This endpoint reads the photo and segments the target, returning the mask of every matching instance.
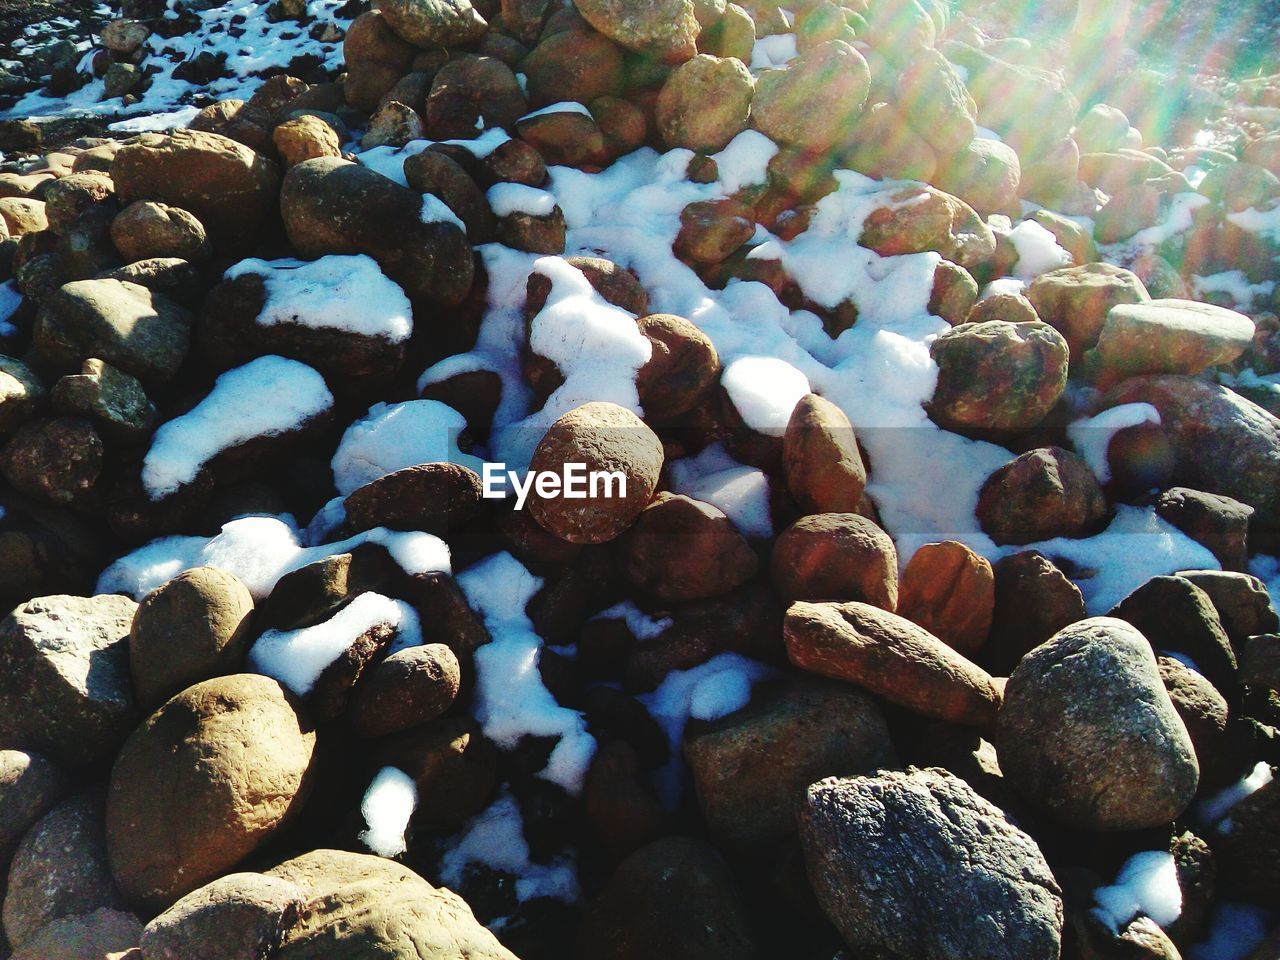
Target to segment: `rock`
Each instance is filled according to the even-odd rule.
[[[1145,183],[1121,189],[1113,194],[1108,202],[1098,212],[1095,218],[1094,236],[1098,243],[1105,244],[1115,243],[1128,239],[1140,231],[1157,224],[1162,218],[1164,196],[1155,186]]]
[[[92,912],[100,908],[120,909],[125,906],[112,881],[107,862],[103,829],[102,799],[95,793],[86,793],[65,800],[46,814],[26,833],[14,854],[8,873],[8,885],[3,904],[4,931],[11,947],[21,948],[53,920]]]
[[[1226,388],[1185,376],[1168,375],[1133,378],[1113,390],[1106,398],[1106,405],[1136,402],[1150,403],[1160,412],[1162,428],[1174,451],[1173,483],[1229,497],[1253,507],[1256,511],[1254,522],[1265,529],[1280,526],[1280,488],[1275,483],[1276,468],[1280,461],[1280,420]]]
[[[180,258],[154,258],[116,267],[102,272],[91,278],[97,280],[113,280],[136,284],[168,297],[184,309],[191,309],[198,305],[206,293],[207,285],[198,267]]]
[[[474,244],[489,242],[495,237],[496,220],[484,193],[459,163],[441,151],[427,150],[405,159],[404,171],[409,187],[422,193],[429,193],[439,198],[465,223],[468,239]]]
[[[303,890],[288,881],[255,873],[233,873],[222,877],[187,894],[147,924],[141,933],[142,960],[234,960],[268,956],[278,947],[287,929],[297,922],[305,903]]]
[[[100,34],[104,47],[112,52],[126,57],[132,55],[146,40],[152,31],[147,25],[137,20],[127,19],[116,19],[107,24],[102,30]]]
[[[90,592],[103,563],[109,559],[96,533],[78,518],[66,511],[43,507],[14,493],[3,496],[5,516],[0,523],[0,598],[8,609],[30,596],[63,592],[84,594]]]
[[[358,531],[378,527],[429,532],[442,536],[463,526],[480,515],[482,504],[482,486],[479,476],[467,467],[451,463],[441,462],[415,465],[395,471],[367,484],[348,495],[344,502],[347,529]]]
[[[783,437],[782,467],[788,490],[805,513],[853,513],[860,508],[866,483],[866,471],[852,426],[844,412],[834,404],[815,394],[809,394],[801,398],[792,412]]]
[[[680,212],[681,228],[673,245],[674,252],[683,259],[700,264],[717,264],[722,262],[745,244],[754,234],[756,225],[750,209],[732,198],[718,200],[693,201]]]
[[[120,203],[125,206],[137,200],[158,200],[191,212],[203,226],[216,246],[232,251],[249,248],[275,214],[281,174],[275,163],[245,145],[217,134],[181,129],[167,135],[146,132],[119,150],[112,163],[111,174]]]
[[[521,63],[520,68],[527,78],[527,89],[530,105],[539,108],[565,101],[590,104],[598,98],[616,96],[623,91],[624,67],[623,51],[614,43],[594,30],[574,28],[543,37]]]
[[[33,346],[39,356],[54,367],[71,372],[90,358],[100,359],[150,385],[170,381],[185,358],[189,344],[191,315],[168,297],[136,283],[95,279],[66,283],[42,304],[34,329]]]
[[[872,521],[853,513],[832,513],[803,516],[780,534],[775,542],[771,563],[772,581],[783,600],[859,600],[893,612],[898,602],[897,553],[890,537]]]
[[[126,742],[113,767],[107,805],[107,841],[113,876],[130,900],[156,908],[164,907],[233,867],[286,825],[305,799],[316,738],[314,730],[300,717],[275,679],[251,674],[239,674],[206,680],[184,690],[147,719]]]
[[[82,215],[59,236],[54,251],[55,262],[59,280],[69,282],[75,280],[95,278],[105,271],[112,270],[122,265],[117,251],[110,237],[111,211],[100,206]]]
[[[517,120],[528,111],[527,101],[517,79],[509,66],[496,58],[466,54],[453,57],[437,72],[424,106],[424,119],[427,132],[435,139],[474,137],[479,129],[494,127],[514,128]]]
[[[67,792],[69,781],[59,769],[41,756],[17,750],[2,749],[0,753],[0,852],[7,852],[17,843],[33,824],[46,814]]]
[[[1245,572],[1248,563],[1247,538],[1249,521],[1254,513],[1253,508],[1231,498],[1175,486],[1162,493],[1156,503],[1156,510],[1159,516],[1208,549],[1222,565],[1224,570]]]
[[[1112,152],[1117,150],[1126,144],[1130,123],[1128,117],[1119,109],[1104,103],[1096,103],[1080,117],[1072,134],[1073,139],[1079,144],[1082,153]]]
[[[967,656],[971,656],[984,645],[991,628],[995,601],[995,582],[991,564],[957,540],[923,545],[915,552],[902,575],[896,613],[915,623]]]
[[[1077,358],[1096,343],[1109,311],[1117,305],[1142,303],[1151,299],[1140,278],[1129,271],[1104,263],[1090,263],[1051,271],[1036,278],[1026,292],[1041,320],[1055,327],[1067,340],[1072,357]]]
[[[942,54],[933,49],[924,49],[909,60],[898,74],[896,86],[897,103],[903,117],[913,130],[939,154],[953,154],[964,149],[973,142],[977,132],[975,105],[956,69]],[[939,184],[940,188],[964,195]]]
[[[688,497],[663,492],[640,512],[631,528],[619,541],[619,567],[628,581],[666,603],[701,599],[724,594],[752,578],[758,570],[758,559],[746,541],[721,510],[712,505]]]
[[[0,218],[7,230],[7,236],[21,237],[27,234],[35,234],[48,229],[49,224],[45,210],[45,203],[41,200],[29,198],[5,197],[0,199]]]
[[[800,817],[800,831],[810,880],[821,906],[855,955],[888,954],[954,960],[984,957],[1006,960],[1054,960],[1059,956],[1063,911],[1061,892],[1036,842],[962,780],[942,769],[912,769],[850,779],[828,778],[810,786]]]
[[[855,123],[865,103],[871,80],[867,62],[853,47],[841,40],[830,40],[802,53],[784,68],[764,71],[758,76],[752,108],[752,122],[759,131],[780,144],[797,144],[809,149],[822,150],[836,143]]]
[[[389,656],[364,672],[355,688],[353,700],[348,714],[351,725],[360,736],[375,737],[397,732],[431,721],[443,713],[453,704],[460,688],[460,666],[457,658],[449,647],[439,642],[402,650]]]
[[[519,211],[511,212],[497,219],[496,232],[498,241],[515,250],[550,255],[562,254],[565,250],[566,226],[563,211],[554,205],[549,214],[538,216]]]
[[[272,134],[273,143],[285,169],[307,160],[322,157],[339,157],[341,153],[339,136],[331,125],[314,115],[302,115],[286,121],[275,128]]]
[[[109,176],[99,172],[72,173],[52,182],[44,194],[45,213],[50,229],[60,232],[67,230],[79,216],[93,209],[114,209],[114,186]]]
[[[368,113],[376,109],[379,100],[406,74],[417,51],[394,31],[380,10],[370,10],[359,15],[352,22],[343,41],[343,53],[347,68],[343,91],[346,101],[357,110]]]
[[[656,105],[656,121],[664,142],[668,148],[682,147],[696,151],[715,152],[723,148],[746,127],[752,104],[753,80],[745,65],[740,60],[699,54],[672,72],[663,87]]]
[[[336,158],[326,157],[307,160],[290,168],[281,195],[281,209],[288,238],[304,257],[318,257],[330,253],[367,254],[377,261],[389,277],[401,285],[409,296],[447,305],[459,305],[469,293],[474,276],[472,253],[464,233],[455,223],[422,220],[422,197],[365,167]]]
[[[1078,455],[1058,447],[1045,447],[1028,451],[991,474],[980,491],[976,513],[983,530],[999,544],[1025,544],[1060,536],[1075,537],[1087,536],[1101,525],[1107,514],[1107,505],[1096,478],[1086,461]]]
[[[157,411],[137,379],[98,359],[84,360],[80,373],[64,376],[55,383],[50,396],[51,406],[58,412],[92,421],[96,430],[107,442],[134,443],[149,437],[156,425]]]
[[[253,626],[253,599],[245,585],[233,575],[213,567],[197,567],[179,574],[148,594],[137,607],[129,634],[129,660],[135,695],[140,706],[149,711],[192,684],[214,677],[237,672],[249,647]]]
[[[1245,643],[1240,663],[1240,681],[1245,684],[1271,690],[1280,690],[1280,635],[1272,633],[1252,637]]]
[[[588,482],[586,498],[571,500],[557,496],[545,496],[535,487],[529,498],[528,509],[539,525],[559,538],[574,543],[599,543],[614,539],[630,526],[653,496],[663,462],[663,447],[655,434],[635,414],[613,403],[593,402],[578,407],[556,420],[537,446],[529,467],[532,472],[546,471],[563,474],[565,464],[584,464],[587,477],[598,474],[598,486],[593,493]]]
[[[151,201],[137,201],[120,212],[111,223],[111,240],[127,262],[160,257],[173,257],[195,262],[208,259],[211,254],[211,247],[203,226],[192,214],[179,208]]]
[[[1229,737],[1229,708],[1226,700],[1206,677],[1172,657],[1158,656],[1157,660],[1160,676],[1176,712],[1186,728],[1201,768],[1200,783],[1201,790],[1216,791],[1240,779],[1242,773],[1236,760]]]
[[[1059,400],[1067,383],[1068,347],[1063,337],[1050,325],[1038,322],[1016,323],[994,320],[980,323],[964,323],[941,334],[931,343],[930,354],[938,366],[937,384],[928,408],[930,418],[948,430],[1025,430],[1038,424]]]
[[[410,44],[425,49],[465,46],[480,39],[489,26],[487,22],[468,0],[378,0],[378,10],[392,30]]]
[[[32,416],[44,398],[46,389],[35,373],[23,361],[9,357],[0,357],[0,431],[7,432],[14,430]]]
[[[1221,690],[1229,693],[1234,690],[1237,665],[1236,656],[1211,600],[1206,593],[1184,578],[1175,576],[1158,576],[1152,578],[1124,598],[1108,615],[1131,623],[1144,636],[1153,639],[1158,650],[1179,653],[1192,659],[1199,670]]]
[[[425,138],[425,128],[422,118],[415,109],[395,100],[383,102],[370,119],[367,129],[361,139],[361,150],[368,150],[378,146],[402,147],[410,141]]]
[[[809,785],[826,776],[854,776],[895,765],[896,760],[887,725],[873,698],[841,684],[799,678],[755,698],[749,706],[692,732],[685,740],[684,751],[701,811],[716,846],[750,862],[769,857],[776,845],[794,835],[796,817]]]
[[[19,427],[0,450],[0,474],[18,491],[38,500],[58,507],[86,501],[103,471],[104,449],[101,439],[89,422],[76,418],[32,419]]]
[[[122,911],[102,908],[91,913],[63,917],[49,923],[12,955],[10,960],[44,960],[55,957],[61,960],[109,960],[133,953],[143,928],[135,916]]]
[[[574,111],[558,111],[522,118],[516,125],[517,132],[522,141],[535,148],[546,164],[570,166],[589,169],[600,168],[607,159],[604,135],[593,118]]]
[[[928,142],[907,123],[899,106],[880,102],[869,105],[862,114],[848,139],[841,143],[844,165],[865,175],[881,179],[911,179],[928,182],[936,175],[937,155]]]
[[[297,922],[286,931],[283,943],[272,960],[303,960],[321,956],[335,960],[362,960],[375,957],[390,960],[412,960],[429,957],[441,960],[517,960],[474,918],[466,901],[448,889],[433,887],[414,872],[390,860],[363,854],[321,849],[287,860],[265,874],[301,887],[307,904]]]
[[[383,545],[365,542],[344,553],[331,555],[302,566],[282,576],[270,594],[258,608],[254,618],[261,627],[285,631],[311,626],[329,618],[358,595],[368,591],[385,592],[398,568]]]
[[[245,101],[237,99],[228,99],[215,102],[204,108],[190,123],[188,129],[200,132],[219,135],[235,141],[264,156],[271,152],[272,141],[268,118],[249,108]]]
[[[1154,373],[1198,374],[1207,367],[1228,363],[1240,356],[1252,343],[1255,323],[1246,316],[1235,311],[1195,301],[1166,299],[1112,307],[1107,314],[1096,345],[1081,357],[1082,371],[1101,389],[1106,389],[1128,377]]]
[[[926,185],[922,187],[905,187],[891,194],[884,205],[871,212],[866,218],[858,243],[885,257],[932,250],[970,271],[980,268],[995,255],[996,241],[992,230],[967,203]]]
[[[1110,617],[1094,617],[1073,624],[1024,656],[1006,685],[994,740],[1005,777],[1020,794],[1059,820],[1077,828],[1099,831],[1131,830],[1164,825],[1179,816],[1195,795],[1200,771],[1189,735],[1161,682],[1152,646],[1135,627]]]
[[[967,725],[988,726],[994,721],[1002,696],[990,676],[937,638],[906,619],[863,602],[821,603],[795,602],[788,609],[784,623],[784,637],[789,661],[803,670],[856,683],[877,696],[929,717]]]
[[[610,740],[601,745],[588,772],[583,789],[583,803],[594,837],[619,861],[644,846],[673,832],[670,815],[655,795],[646,770],[636,750],[625,739]]]
[[[103,99],[123,98],[136,90],[143,80],[143,75],[136,65],[118,62],[110,64],[104,76],[104,92]]]
[[[993,293],[974,303],[964,318],[965,324],[974,324],[998,321],[1015,325],[1040,322],[1029,300],[1019,294]]]
[[[1214,831],[1213,850],[1218,869],[1219,887],[1223,894],[1261,905],[1274,903],[1280,894],[1280,780],[1274,779],[1230,808],[1230,829]]]
[[[935,183],[939,188],[960,198],[981,214],[988,214],[1016,208],[1021,172],[1018,155],[1011,147],[1001,141],[975,138],[966,145],[940,158]]]
[[[1263,209],[1269,201],[1280,195],[1280,178],[1264,167],[1247,162],[1224,163],[1208,170],[1196,188],[1197,192],[1222,205],[1227,211],[1238,212],[1253,208]]]
[[[635,852],[621,863],[600,895],[589,905],[579,930],[577,955],[595,960],[640,960],[654,956],[675,960],[754,960],[762,954],[751,930],[748,913],[737,892],[734,875],[712,846],[701,840],[680,836],[655,841]]]
[[[1022,551],[1000,559],[993,566],[995,597],[990,637],[979,660],[997,676],[1007,676],[1026,653],[1048,640],[1061,629],[1088,616],[1080,589],[1052,562],[1036,551]]]
[[[638,5],[622,0],[574,0],[574,5],[583,18],[599,32],[625,48],[670,64],[682,63],[697,55],[696,40],[700,29],[695,14],[695,3],[691,0],[664,0]]]
[[[128,677],[127,638],[136,603],[125,596],[105,595],[93,597],[52,596],[34,599],[14,609],[0,626],[0,743],[37,750],[56,762],[77,768],[105,762],[135,723],[136,711]]]
[[[1241,572],[1210,570],[1180,571],[1178,576],[1192,583],[1208,596],[1234,649],[1239,650],[1248,638],[1259,634],[1273,633],[1280,629],[1280,622],[1265,583],[1257,577]]]
[[[639,370],[636,379],[637,391],[647,422],[658,424],[673,424],[696,407],[720,379],[721,367],[719,357],[711,340],[692,323],[683,318],[667,314],[651,314],[637,319],[639,330],[651,343],[651,357]]]

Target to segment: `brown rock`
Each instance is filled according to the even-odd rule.
[[[82,502],[91,494],[103,470],[104,448],[100,437],[88,421],[76,418],[65,417],[50,420],[38,419],[29,421],[17,429],[0,450],[0,473],[17,490],[40,501],[59,506]]]
[[[619,561],[623,575],[633,584],[648,591],[664,603],[702,599],[726,593],[754,576],[758,567],[757,557],[723,512],[711,505],[687,497],[663,492],[641,511],[632,527],[620,541]]]
[[[523,92],[511,68],[497,58],[463,54],[450,59],[436,75],[425,103],[423,118],[428,132],[433,139],[468,138],[476,136],[479,129],[495,127],[513,128],[518,118],[525,114],[528,106]]]
[[[971,656],[984,645],[991,628],[995,602],[995,582],[991,563],[956,540],[924,545],[915,552],[902,575],[897,612],[930,632],[967,656]]]
[[[327,123],[314,115],[304,115],[286,121],[275,128],[272,135],[273,142],[283,164],[286,169],[306,160],[321,157],[338,157],[341,153],[338,133]]]
[[[343,86],[345,98],[350,105],[359,110],[369,112],[376,108],[378,102],[408,70],[416,51],[395,32],[379,10],[372,10],[361,14],[352,21],[344,39],[343,50],[347,71]]]
[[[653,346],[650,358],[638,371],[636,380],[637,390],[646,421],[657,424],[673,423],[697,406],[718,381],[721,369],[719,357],[710,339],[688,320],[670,314],[651,314],[637,319],[637,326]]]
[[[1072,357],[1078,357],[1095,344],[1110,310],[1119,304],[1136,304],[1151,300],[1140,278],[1129,271],[1104,263],[1088,263],[1077,267],[1069,267],[1043,274],[1032,282],[1026,294],[1042,320],[1055,327],[1067,339]]]
[[[50,229],[61,232],[66,230],[79,216],[92,209],[103,207],[110,209],[114,207],[114,186],[109,176],[99,172],[74,173],[52,182],[44,194],[45,213]]]
[[[649,843],[673,832],[672,818],[656,797],[648,775],[637,752],[627,741],[619,739],[607,742],[600,747],[587,774],[583,789],[583,802],[594,836],[615,858],[622,859]]]
[[[304,904],[303,890],[288,881],[255,873],[231,873],[187,894],[147,924],[141,933],[142,960],[238,960],[242,958],[269,956],[279,946],[286,930],[296,922]]]
[[[1021,169],[1017,153],[1007,144],[1001,141],[975,138],[965,146],[941,158],[935,182],[939,188],[962,199],[980,213],[987,214],[1007,210],[1016,205],[1021,175]]]
[[[441,462],[415,465],[395,471],[369,483],[348,495],[344,501],[347,529],[358,531],[381,527],[403,530],[418,530],[442,535],[465,524],[480,515],[482,490],[480,479],[470,468],[453,463]]]
[[[979,290],[977,282],[966,269],[947,260],[942,260],[935,269],[933,288],[928,306],[929,312],[942,318],[954,326],[965,322],[978,300]]]
[[[850,169],[878,179],[910,179],[928,182],[934,178],[937,168],[937,155],[928,142],[907,123],[899,107],[885,102],[869,105],[858,120],[849,140],[842,144],[844,164]]]
[[[361,149],[366,150],[381,146],[401,147],[413,140],[425,138],[425,129],[422,118],[417,111],[403,103],[393,100],[384,101],[370,118],[368,126],[361,140]]]
[[[1087,463],[1079,455],[1057,447],[1032,449],[990,475],[980,492],[976,512],[983,529],[999,544],[1022,544],[1063,536],[1074,537],[1087,536],[1101,524],[1107,513],[1107,504],[1096,479]]]
[[[811,513],[854,513],[860,507],[867,479],[866,472],[851,423],[840,407],[815,394],[802,397],[793,410],[783,437],[782,467],[788,490],[804,512]]]
[[[870,70],[863,56],[843,40],[829,40],[803,53],[782,69],[769,70],[758,75],[752,109],[752,120],[757,129],[776,142],[801,145],[814,150],[830,147],[850,129],[862,111],[870,85]]]
[[[403,172],[410,187],[422,193],[429,193],[439,198],[465,223],[468,239],[474,244],[489,242],[495,237],[496,220],[483,191],[461,165],[443,152],[436,150],[426,150],[405,159]]]
[[[728,258],[754,235],[756,225],[749,209],[733,198],[718,200],[696,201],[687,205],[680,213],[681,228],[673,245],[674,252],[683,259],[702,264],[717,264]]]
[[[803,516],[777,537],[772,555],[771,570],[774,585],[783,600],[858,600],[892,611],[898,603],[897,552],[890,537],[871,521],[855,513],[828,513]]]
[[[619,95],[623,90],[624,68],[623,51],[614,43],[594,30],[566,30],[542,38],[520,65],[521,72],[526,75],[529,103],[538,108],[565,101],[591,104],[596,98]]]
[[[0,357],[0,431],[8,432],[16,428],[31,417],[45,396],[45,388],[34,372],[20,360],[8,357]]]
[[[977,132],[976,107],[957,71],[943,55],[934,49],[925,49],[909,59],[899,73],[895,92],[903,116],[920,137],[941,154],[952,155],[973,143]],[[964,196],[960,192],[938,184],[941,188]]]
[[[49,223],[46,214],[44,201],[28,198],[5,197],[0,199],[0,219],[7,229],[7,235],[17,237],[40,232],[48,229]]]
[[[603,133],[593,118],[574,111],[558,111],[524,118],[515,125],[519,137],[538,152],[546,164],[570,166],[587,169],[599,168],[607,159],[606,147]]]
[[[137,201],[122,210],[111,223],[111,240],[127,262],[160,257],[173,257],[195,262],[206,259],[211,255],[211,247],[203,226],[192,214],[183,209],[151,201]]]
[[[1204,789],[1214,791],[1238,780],[1242,772],[1235,761],[1229,738],[1229,709],[1226,700],[1206,677],[1172,657],[1158,656],[1157,661],[1161,679],[1175,709],[1187,730],[1201,768],[1201,784]]]
[[[856,683],[876,695],[928,717],[967,725],[987,726],[994,722],[1002,695],[990,676],[930,633],[899,616],[864,603],[795,603],[788,610],[783,628],[789,661],[803,670]]]
[[[969,324],[999,321],[1014,324],[1036,323],[1040,320],[1032,304],[1022,294],[1004,293],[990,294],[976,302],[967,313],[964,322]]]
[[[998,676],[1007,676],[1026,653],[1046,641],[1061,629],[1088,616],[1081,591],[1052,562],[1036,551],[1023,551],[1000,559],[993,566],[995,596],[990,637],[979,658],[982,664]]]
[[[0,850],[8,852],[37,821],[47,813],[67,792],[69,781],[58,768],[41,756],[17,750],[0,749]]]
[[[316,734],[294,710],[277,681],[259,675],[241,674],[204,681],[180,693],[137,729],[122,749],[113,769],[107,808],[108,847],[113,875],[130,899],[156,907],[165,906],[233,867],[283,827],[297,811],[306,793]]]
[[[697,54],[696,41],[699,31],[693,0],[664,0],[638,5],[622,0],[575,0],[574,5],[583,18],[602,34],[624,47],[670,64],[682,63]]]
[[[968,204],[957,198],[928,186],[903,188],[890,195],[885,205],[873,211],[865,220],[858,243],[886,257],[932,250],[970,271],[983,267],[995,253],[996,241],[991,229]]]
[[[102,908],[90,913],[62,917],[49,923],[11,955],[11,960],[44,960],[55,957],[59,960],[114,960],[134,954],[142,928],[136,916],[122,911]]]
[[[461,47],[480,39],[488,27],[486,20],[467,0],[379,0],[378,8],[391,28],[407,42],[423,49]]]
[[[745,65],[740,60],[699,54],[672,72],[663,87],[656,105],[656,121],[664,142],[669,148],[682,147],[695,151],[714,152],[723,148],[746,127],[752,104],[753,80]]]
[[[355,689],[348,718],[358,734],[367,737],[375,737],[398,732],[433,720],[450,707],[457,696],[460,684],[460,665],[454,652],[445,644],[433,643],[396,652],[363,673]]]

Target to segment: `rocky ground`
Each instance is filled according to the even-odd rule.
[[[1280,499],[1280,87],[1275,5],[1139,4],[1124,44],[1069,33],[1066,5],[925,0],[750,0],[378,0],[0,4],[0,602],[0,956],[23,960],[288,960],[305,957],[896,960],[1277,960],[1280,950]],[[568,463],[622,478],[622,488],[559,496]]]

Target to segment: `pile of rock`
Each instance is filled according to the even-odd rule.
[[[930,960],[1174,957],[1211,934],[1210,907],[1221,899],[1273,907],[1280,895],[1280,622],[1249,562],[1280,534],[1280,436],[1276,299],[1280,155],[1270,135],[1236,156],[1146,147],[1123,113],[1102,103],[1083,112],[1064,79],[1014,42],[992,40],[937,0],[803,0],[788,7],[706,0],[383,0],[350,23],[340,83],[273,76],[249,99],[210,104],[183,130],[77,143],[0,173],[0,273],[17,305],[0,331],[0,596],[12,611],[0,624],[0,859],[9,865],[1,915],[13,958],[458,957],[708,958],[869,956]],[[723,183],[731,145],[748,133],[772,144],[764,179],[683,206],[668,251],[707,289],[763,289],[831,343],[859,325],[857,297],[825,301],[774,248],[824,224],[850,171],[891,182],[847,218],[849,258],[928,256],[933,384],[921,425],[1002,447],[1006,455],[977,491],[973,547],[950,538],[896,545],[876,509],[884,482],[845,410],[805,382],[752,401],[701,320],[652,310],[668,293],[571,236],[592,199],[550,189],[570,173],[627,176],[625,157],[644,147],[675,152],[684,181]],[[527,446],[531,470],[558,473],[569,463],[622,476],[625,495],[565,499],[536,487],[523,511],[486,499],[476,456],[523,403],[538,428]],[[1113,608],[1068,546],[1144,509],[1156,536],[1188,542],[1209,569],[1144,574]],[[679,484],[671,463],[716,446],[765,482],[763,527]],[[1167,857],[1176,910],[1143,890],[1120,907],[1101,893],[1133,853]],[[1272,302],[1239,311],[1189,298],[1197,279],[1230,270]],[[469,361],[494,314],[518,346],[500,372]],[[102,36],[122,68],[148,26],[118,20]],[[274,517],[317,517],[305,534]]]

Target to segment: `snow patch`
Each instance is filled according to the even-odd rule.
[[[481,459],[462,452],[457,445],[458,435],[468,426],[463,415],[444,403],[432,400],[415,400],[395,404],[379,403],[372,405],[364,417],[352,423],[344,433],[331,462],[336,489],[345,496],[365,485],[400,469],[424,463],[450,462],[469,467],[479,473],[484,465]]]
[[[1182,895],[1178,883],[1176,863],[1170,852],[1157,850],[1137,853],[1130,857],[1121,868],[1114,885],[1096,888],[1093,894],[1097,906],[1091,912],[1117,934],[1137,916],[1147,916],[1163,929],[1177,920],[1182,910]]]
[[[359,834],[359,838],[374,854],[389,858],[397,856],[406,850],[405,832],[418,801],[417,787],[413,779],[396,767],[387,766],[378,772],[365,793],[361,805],[361,813],[369,828]]]
[[[1112,478],[1107,453],[1112,439],[1119,430],[1148,424],[1158,426],[1161,422],[1159,411],[1149,403],[1130,403],[1112,407],[1094,416],[1075,421],[1067,427],[1067,435],[1076,451],[1086,460],[1099,482],[1105,484]]]

